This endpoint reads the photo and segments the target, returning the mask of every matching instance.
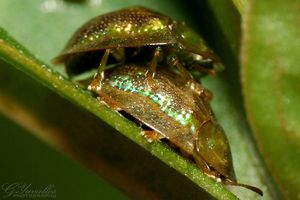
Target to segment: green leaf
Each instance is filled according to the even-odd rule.
[[[136,149],[126,153],[129,149],[128,144],[121,144],[126,146],[127,150],[123,150],[118,143],[120,139],[108,140],[109,135],[105,134],[106,130],[110,134],[117,134],[104,125],[99,127],[98,120],[91,113],[98,117],[136,143],[140,145],[171,167],[175,168],[179,172],[201,187],[201,189],[194,186],[194,191],[190,187],[185,196],[194,194],[200,197],[211,199],[213,196],[220,199],[235,199],[234,195],[229,192],[221,185],[212,180],[204,174],[195,166],[177,154],[161,142],[150,144],[146,140],[141,134],[141,129],[109,108],[102,104],[88,92],[81,89],[77,86],[66,80],[60,75],[54,72],[46,65],[36,60],[23,48],[14,41],[0,28],[0,56],[7,62],[13,65],[27,74],[70,101],[90,112],[88,113],[76,110],[73,106],[69,106],[58,97],[41,87],[38,82],[33,82],[26,77],[20,76],[18,71],[13,70],[6,66],[1,69],[1,75],[6,77],[1,79],[1,110],[6,114],[30,130],[49,143],[66,152],[97,172],[101,166],[102,159],[108,159],[104,162],[116,162],[111,158],[106,158],[113,155],[102,155],[105,153],[109,154],[112,151],[122,154],[123,159],[130,157],[121,163],[116,163],[112,168],[116,168],[117,164],[121,165],[129,165],[131,172],[133,166],[143,170],[142,176],[146,175],[148,162],[155,162],[148,158],[151,155],[145,155],[141,158],[132,152],[138,151]],[[164,166],[155,165],[156,174],[165,173],[160,178],[170,173]],[[150,181],[150,185],[159,185],[159,180],[155,179]],[[181,182],[172,189],[186,187],[192,183],[185,183],[185,186],[179,187],[182,183]],[[158,193],[153,196],[165,195],[166,189],[161,195],[158,188]],[[102,169],[108,171],[113,177],[114,170]],[[130,186],[121,185],[125,190],[129,190]],[[42,130],[41,126],[45,126],[51,130]],[[172,177],[177,180],[181,175],[178,174]],[[71,126],[65,123],[65,121],[72,121]],[[144,194],[129,194],[133,196],[146,195]],[[18,90],[21,82],[22,84],[22,91]],[[133,160],[140,160],[134,166]],[[104,146],[106,147],[106,152],[101,151]],[[35,94],[39,94],[42,98],[38,98]],[[68,130],[76,127],[76,131]],[[54,124],[49,124],[49,121],[54,121]],[[102,143],[92,141],[102,140]],[[80,121],[80,125],[73,124]],[[136,179],[140,178],[136,172]],[[41,122],[35,122],[35,120],[41,120]],[[149,173],[151,178],[154,174]],[[171,180],[166,178],[167,183]],[[204,193],[204,190],[211,194]],[[127,169],[122,169],[124,173]],[[98,172],[102,175],[103,172]]]
[[[82,23],[94,16],[123,7],[142,3],[136,0],[126,1],[99,1],[95,0],[82,3],[68,3],[57,0],[27,0],[25,4],[21,4],[16,0],[0,1],[0,24],[25,46],[31,53],[19,45],[2,30],[0,34],[0,56],[6,63],[1,63],[0,74],[0,110],[8,116],[25,127],[48,143],[52,145],[76,159],[99,175],[113,183],[132,197],[139,198],[151,198],[222,199],[237,199],[234,195],[221,185],[210,179],[191,163],[173,151],[165,144],[161,142],[150,144],[140,135],[141,129],[131,122],[100,103],[88,92],[78,87],[64,78],[64,73],[61,67],[51,66],[49,61],[58,54],[69,37]],[[239,30],[239,14],[230,1],[188,1],[184,4],[179,1],[164,1],[152,0],[142,4],[171,16],[176,19],[185,21],[203,34],[210,44],[222,58],[227,69],[217,77],[207,77],[203,81],[208,88],[213,91],[214,97],[212,106],[219,121],[225,129],[231,146],[236,174],[239,181],[257,186],[264,190],[264,199],[271,199],[267,175],[255,149],[255,144],[251,138],[243,110],[242,99],[238,78]],[[242,188],[229,187],[240,199],[262,199],[257,194]],[[26,73],[29,77],[12,67],[13,66]]]
[[[239,12],[240,13],[242,14],[240,15],[244,15],[246,11],[245,10],[248,4],[248,1],[250,0],[232,0],[235,5],[237,8]]]
[[[250,1],[245,13],[243,26],[242,77],[243,87],[245,98],[245,102],[250,123],[255,135],[256,140],[268,168],[277,186],[282,198],[289,199],[299,199],[300,177],[299,171],[300,167],[300,122],[299,118],[300,108],[300,89],[299,85],[300,75],[299,61],[300,43],[299,14],[300,2],[292,0],[284,1],[277,0],[273,1]]]

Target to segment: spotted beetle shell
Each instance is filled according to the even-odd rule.
[[[86,23],[74,33],[61,54],[54,59],[54,63],[57,64],[64,62],[73,55],[79,53],[103,50],[107,49],[133,47],[139,47],[151,45],[178,45],[178,48],[200,55],[204,58],[208,58],[212,60],[218,61],[217,57],[207,46],[202,38],[183,23],[176,22],[169,17],[146,8],[142,7],[133,7],[124,9],[95,17]]]
[[[189,155],[194,159],[200,168],[207,169],[206,173],[216,178],[222,177],[226,181],[236,182],[232,162],[230,148],[227,139],[223,130],[217,122],[214,117],[207,101],[204,97],[185,87],[180,76],[163,69],[158,70],[154,79],[148,80],[146,74],[148,66],[132,65],[118,66],[112,73],[106,75],[105,79],[102,83],[100,92],[97,88],[97,84],[92,86],[91,90],[98,94],[101,100],[116,110],[122,110],[161,135],[163,138],[167,138],[171,143],[179,148],[184,154]],[[202,87],[199,83],[197,87]]]

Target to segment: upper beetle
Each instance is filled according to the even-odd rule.
[[[54,64],[65,63],[67,72],[70,76],[75,75],[92,68],[98,68],[97,79],[101,81],[103,79],[105,67],[108,63],[119,63],[138,62],[136,60],[149,61],[149,70],[148,77],[154,78],[157,63],[167,63],[168,66],[175,66],[181,73],[186,80],[190,80],[189,75],[185,72],[185,68],[190,68],[192,67],[205,73],[214,74],[216,66],[219,62],[218,58],[206,44],[201,36],[197,34],[182,22],[178,22],[173,20],[169,17],[159,13],[143,7],[131,7],[95,17],[86,23],[75,32],[60,55],[53,60]]]

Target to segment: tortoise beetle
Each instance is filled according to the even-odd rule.
[[[178,147],[182,153],[192,158],[200,168],[209,176],[220,182],[231,185],[243,186],[262,195],[262,190],[249,185],[237,183],[234,172],[229,144],[222,128],[216,121],[209,105],[211,97],[210,92],[204,89],[201,84],[196,82],[187,70],[193,68],[203,73],[214,74],[219,63],[219,59],[205,43],[202,38],[183,23],[174,21],[169,17],[143,7],[133,7],[102,15],[89,21],[76,31],[67,44],[63,52],[52,61],[57,64],[65,63],[67,73],[71,77],[94,68],[99,68],[91,83],[88,84],[88,89],[99,95],[100,99],[110,107],[118,111],[122,110],[153,130],[144,132],[144,136],[149,140],[165,138],[172,144]],[[167,69],[157,69],[157,65],[166,68],[174,66],[179,74],[174,73]],[[104,71],[107,65],[115,65],[111,73]]]
[[[234,172],[230,148],[229,144],[223,129],[216,121],[209,104],[210,98],[201,84],[194,82],[194,89],[187,89],[184,85],[184,81],[181,76],[172,72],[164,68],[157,69],[155,79],[149,80],[147,76],[148,69],[146,64],[127,64],[107,71],[103,81],[98,80],[98,84],[102,84],[101,90],[99,91],[96,84],[91,85],[90,89],[98,95],[100,100],[111,108],[117,111],[123,111],[152,130],[144,131],[144,135],[151,143],[151,141],[165,138],[174,146],[180,149],[181,152],[188,157],[192,158],[200,169],[209,176],[219,182],[231,185],[235,185],[245,187],[262,195],[262,191],[256,187],[244,184],[237,183]]]
[[[219,59],[207,45],[201,36],[197,34],[182,22],[178,22],[173,20],[169,17],[159,13],[143,7],[131,7],[95,17],[86,23],[75,32],[60,55],[59,55],[52,61],[56,64],[65,63],[67,72],[70,76],[75,75],[90,69],[99,67],[96,79],[103,80],[105,67],[107,64],[116,63],[135,63],[138,61],[149,61],[149,67],[148,77],[153,79],[157,63],[167,64],[169,66],[174,66],[180,70],[183,77],[187,83],[190,79],[189,74],[185,73],[183,68],[193,68],[204,73],[214,74],[219,63]]]

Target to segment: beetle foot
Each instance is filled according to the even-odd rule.
[[[205,89],[202,85],[197,82],[193,80],[191,80],[186,83],[186,87],[194,92],[202,98],[204,98],[207,102],[208,100],[208,102],[212,100],[213,95],[209,90]]]
[[[117,102],[114,101],[110,98],[108,98],[104,96],[100,96],[96,98],[102,103],[106,105],[110,108],[116,111],[120,114],[123,115],[119,112],[123,111],[122,109]]]
[[[151,91],[155,92],[158,88],[157,84],[155,80],[155,79],[150,76],[147,76],[146,79],[146,83],[149,89],[151,89]]]
[[[99,94],[101,92],[102,84],[102,80],[101,76],[98,76],[97,73],[94,79],[88,86],[88,90],[95,92]]]
[[[146,71],[146,73],[145,74],[148,80],[153,80],[155,76],[155,74],[156,72],[152,70],[151,71],[151,66],[150,69]]]
[[[155,131],[151,130],[146,130],[148,131],[143,131],[142,134],[147,140],[150,144],[151,143],[155,141],[157,141],[164,138],[162,135]]]

